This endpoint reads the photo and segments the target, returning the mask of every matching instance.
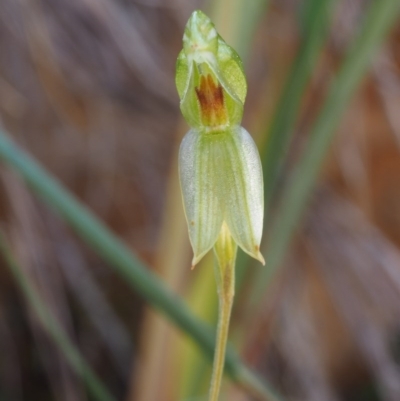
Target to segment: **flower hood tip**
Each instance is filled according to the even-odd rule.
[[[265,266],[265,260],[263,256],[259,250],[255,258],[257,260],[264,266]]]

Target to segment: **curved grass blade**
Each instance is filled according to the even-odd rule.
[[[94,399],[101,401],[116,401],[116,399],[110,394],[90,367],[83,358],[78,350],[69,339],[67,335],[48,309],[38,293],[24,273],[22,269],[14,258],[5,241],[4,235],[0,232],[0,252],[16,281],[26,299],[28,305],[33,309],[42,325],[52,339],[60,349],[72,369],[83,380]]]
[[[97,254],[110,264],[126,281],[140,295],[197,343],[211,359],[214,347],[214,337],[210,328],[195,317],[181,300],[168,289],[141,261],[84,206],[58,182],[37,163],[8,139],[4,131],[0,130],[0,159],[19,173],[34,191],[66,221]],[[250,393],[258,396],[261,400],[276,401],[283,400],[270,387],[247,368],[232,349],[228,349],[225,363],[226,371],[235,382]]]
[[[316,64],[321,49],[326,39],[326,33],[329,21],[329,12],[335,2],[331,0],[306,0],[301,12],[303,16],[303,38],[291,71],[287,79],[281,96],[278,102],[271,124],[267,126],[263,136],[266,140],[260,150],[260,154],[262,162],[264,181],[264,188],[265,220],[267,224],[270,220],[270,205],[276,186],[277,179],[293,130],[302,98],[309,80]],[[236,288],[239,289],[246,275],[247,267],[250,263],[250,258],[246,254],[239,252],[237,258]]]
[[[332,85],[322,109],[311,131],[309,142],[294,173],[283,194],[281,204],[272,228],[270,232],[266,255],[266,263],[267,269],[260,270],[260,274],[255,276],[254,285],[249,304],[249,308],[255,307],[260,301],[264,294],[271,278],[281,264],[296,228],[300,221],[330,145],[334,136],[335,130],[354,93],[367,71],[370,60],[400,15],[400,2],[396,0],[375,0],[371,5],[363,22],[362,29],[350,48],[337,76]]]
[[[276,183],[277,176],[282,165],[282,161],[290,141],[297,115],[300,108],[301,99],[312,73],[322,46],[325,41],[331,7],[334,2],[331,0],[309,0],[304,6],[306,15],[305,28],[303,29],[305,37],[294,62],[292,70],[285,85],[285,87],[276,109],[272,123],[265,135],[267,142],[261,151],[261,155],[263,166],[263,171],[265,182],[265,209],[267,213]]]

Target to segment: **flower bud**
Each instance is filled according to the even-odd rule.
[[[183,41],[184,47],[178,56],[176,70],[176,84],[181,101],[180,105],[183,116],[191,127],[201,129],[205,126],[196,88],[200,88],[203,80],[212,80],[221,92],[226,112],[226,125],[232,125],[239,124],[242,118],[243,106],[247,91],[247,86],[241,61],[237,54],[218,34],[211,20],[201,11],[194,11],[186,26]]]

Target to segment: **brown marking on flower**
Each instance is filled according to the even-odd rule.
[[[214,127],[224,125],[228,123],[227,111],[225,106],[223,89],[220,83],[216,84],[210,73],[205,76],[201,74],[199,87],[195,88],[198,100],[200,105],[202,122],[206,127]]]

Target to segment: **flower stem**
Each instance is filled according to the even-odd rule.
[[[230,318],[234,295],[235,279],[235,264],[237,247],[231,236],[227,226],[224,222],[219,237],[214,247],[214,251],[216,256],[217,262],[215,265],[215,272],[219,302],[219,309],[218,324],[212,376],[211,380],[209,396],[209,401],[217,401],[219,396],[225,361],[225,357]]]
[[[217,401],[220,390],[225,360],[225,352],[226,348],[231,310],[233,302],[233,297],[229,299],[224,299],[224,296],[220,296],[219,301],[219,318],[215,353],[214,355],[213,370],[210,388],[209,401]]]

